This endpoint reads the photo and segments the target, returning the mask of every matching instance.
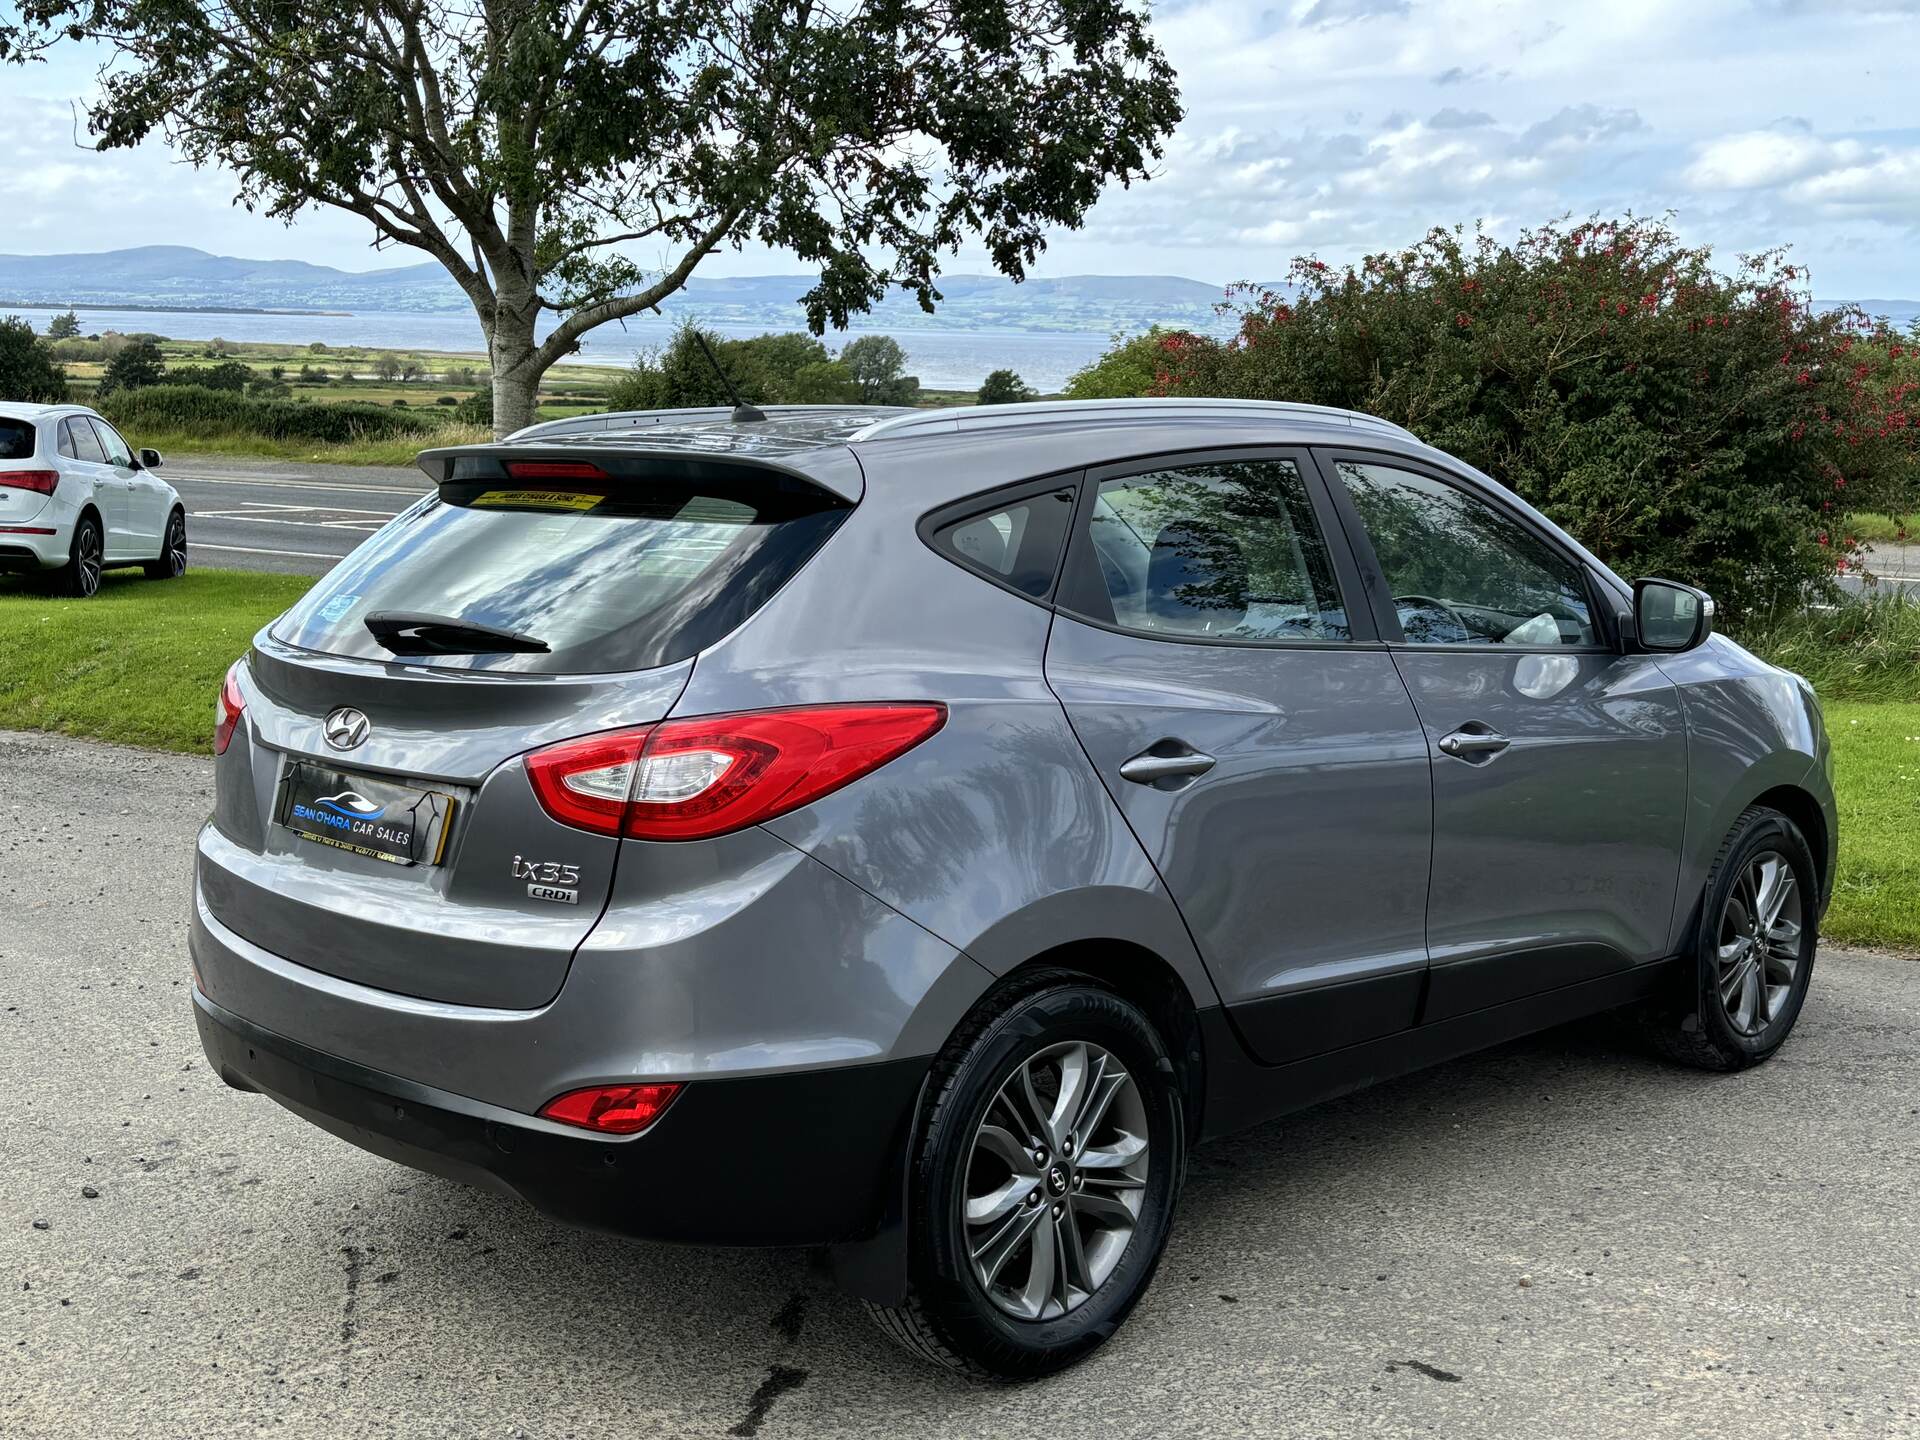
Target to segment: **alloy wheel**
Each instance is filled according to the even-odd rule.
[[[90,523],[83,523],[76,536],[74,546],[75,572],[78,592],[81,597],[92,597],[97,591],[100,584],[103,557],[101,536],[98,527]]]
[[[1722,1006],[1734,1031],[1749,1037],[1761,1034],[1786,1005],[1802,962],[1803,903],[1796,875],[1784,854],[1766,848],[1747,861],[1724,903],[1716,943],[1716,983]]]
[[[975,1279],[998,1310],[1020,1320],[1051,1320],[1076,1309],[1100,1289],[1118,1265],[1140,1216],[1150,1161],[1146,1106],[1137,1084],[1113,1054],[1091,1044],[1071,1042],[1053,1045],[1021,1062],[1000,1086],[976,1133],[969,1161],[964,1200],[965,1231]]]
[[[187,541],[185,520],[182,514],[176,512],[170,517],[167,530],[164,559],[169,576],[178,577],[185,573],[187,566]]]

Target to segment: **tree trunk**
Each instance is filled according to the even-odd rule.
[[[514,313],[503,302],[496,312],[489,341],[492,373],[494,439],[500,439],[534,422],[541,368],[536,361],[531,307],[521,313]]]

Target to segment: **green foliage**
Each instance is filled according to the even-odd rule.
[[[231,392],[212,390],[196,385],[168,384],[134,389],[120,389],[101,399],[101,411],[129,436],[145,431],[186,431],[204,435],[249,434],[276,440],[299,440],[331,444],[432,435],[443,417],[433,412],[398,411],[368,404],[307,404],[286,400],[258,400]]]
[[[172,374],[175,383],[197,385],[208,389],[238,393],[245,391],[254,377],[251,368],[240,360],[224,360],[212,366],[198,367],[182,367]]]
[[[1805,676],[1823,698],[1920,701],[1920,602],[1896,590],[1893,594],[1877,593],[1818,608],[1790,606],[1773,613],[1755,614],[1733,630],[1735,638],[1764,659]]]
[[[1310,257],[1294,263],[1295,298],[1267,292],[1242,296],[1239,333],[1225,342],[1183,334],[1161,335],[1149,393],[1287,399],[1359,409],[1397,422],[1515,489],[1625,574],[1663,574],[1709,588],[1732,618],[1830,589],[1836,571],[1853,564],[1844,515],[1853,508],[1905,512],[1920,483],[1920,363],[1911,346],[1854,311],[1814,312],[1796,270],[1779,251],[1745,258],[1731,276],[1714,270],[1708,250],[1683,246],[1665,223],[1633,218],[1544,225],[1509,245],[1439,229],[1414,246],[1338,270]]]
[[[1131,337],[1114,335],[1112,349],[1069,377],[1064,392],[1069,399],[1084,400],[1137,397],[1151,393],[1157,376],[1164,370],[1163,342],[1176,335],[1186,339],[1186,333],[1154,325],[1146,333]]]
[[[491,389],[478,391],[458,403],[454,411],[456,421],[463,424],[493,426],[493,395]]]
[[[758,404],[809,404],[852,403],[860,398],[860,384],[844,362],[834,360],[819,339],[800,333],[771,334],[739,340],[727,339],[684,323],[664,349],[640,354],[608,393],[607,408],[614,411],[730,405],[729,390],[700,346],[698,335],[703,332],[719,364],[747,402]]]
[[[980,405],[992,405],[1027,402],[1037,398],[1036,393],[1011,369],[998,369],[989,374],[978,391],[977,400]]]
[[[919,381],[905,373],[907,357],[897,340],[885,335],[865,335],[844,345],[839,360],[850,372],[858,387],[858,399],[865,404],[912,405],[918,397]]]
[[[56,360],[53,348],[35,333],[30,323],[15,315],[0,319],[0,398],[31,403],[55,403],[69,398],[65,370]]]
[[[77,337],[82,333],[77,313],[70,308],[67,312],[55,316],[49,323],[47,334],[50,339],[57,340]]]
[[[108,363],[96,392],[96,400],[122,392],[161,385],[168,376],[158,344],[153,338],[143,337],[130,339],[114,353]]]

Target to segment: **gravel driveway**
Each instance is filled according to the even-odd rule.
[[[1604,1022],[1559,1030],[1345,1100],[1200,1152],[1159,1280],[1113,1345],[1069,1375],[1029,1388],[978,1388],[924,1368],[882,1339],[795,1254],[697,1251],[616,1241],[562,1229],[515,1203],[387,1165],[215,1080],[202,1061],[190,1019],[184,933],[191,837],[209,802],[208,762],[0,733],[0,1079],[9,1109],[0,1155],[0,1436],[35,1436],[1047,1436],[1830,1436],[1920,1436],[1920,965],[1858,952],[1823,951],[1799,1032],[1773,1064],[1737,1077],[1674,1071],[1620,1044]]]

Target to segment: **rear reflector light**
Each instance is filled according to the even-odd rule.
[[[565,742],[530,754],[525,761],[533,787],[546,812],[562,823],[605,834],[656,840],[698,840],[745,828],[795,810],[879,768],[935,733],[947,717],[944,705],[898,703],[832,705],[677,720]]]
[[[549,1102],[539,1113],[544,1118],[607,1134],[635,1134],[648,1128],[662,1115],[684,1086],[678,1082],[597,1086],[569,1092]]]
[[[50,496],[56,491],[61,474],[56,470],[0,470],[0,488],[21,489],[35,492]]]
[[[592,463],[557,461],[507,461],[505,467],[509,476],[516,479],[586,479],[603,480],[611,478],[605,471]]]
[[[245,710],[246,701],[236,679],[241,663],[236,661],[227,673],[220,690],[215,712],[214,751],[216,756],[224,754],[228,748]]]
[[[15,526],[0,526],[0,533],[11,534],[52,535],[56,533],[55,529],[51,527]]]

